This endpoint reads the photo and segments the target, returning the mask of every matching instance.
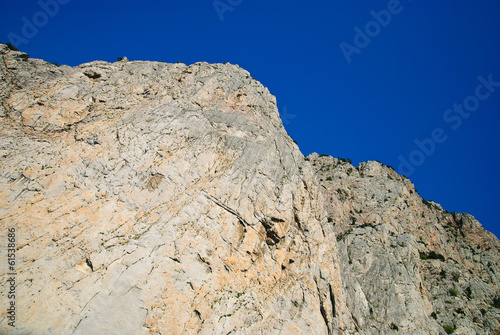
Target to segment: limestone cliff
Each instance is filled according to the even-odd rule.
[[[314,154],[304,157],[281,123],[274,95],[237,65],[198,63],[191,65],[121,60],[114,63],[98,61],[74,67],[54,65],[0,45],[0,223],[2,244],[7,240],[8,228],[16,228],[16,329],[7,324],[7,290],[0,291],[1,310],[0,333],[13,334],[442,334],[454,327],[456,334],[491,334],[500,325],[499,241],[468,214],[447,213],[437,204],[421,199],[410,181],[378,162],[365,162],[354,168],[346,161]],[[0,273],[4,283],[8,278],[7,256],[1,251]]]

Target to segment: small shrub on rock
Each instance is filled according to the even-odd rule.
[[[444,325],[443,328],[447,334],[453,334],[455,332],[455,328],[453,326],[449,325]]]

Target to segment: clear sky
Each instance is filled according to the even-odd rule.
[[[131,60],[153,60],[191,64],[198,61],[234,63],[246,69],[276,96],[285,127],[305,155],[314,152],[352,159],[354,164],[367,160],[379,160],[408,176],[424,198],[440,203],[446,210],[471,213],[489,230],[500,236],[498,208],[500,181],[499,167],[500,119],[500,4],[497,0],[441,0],[362,1],[342,0],[305,1],[261,0],[145,0],[141,1],[18,0],[2,2],[0,16],[0,41],[10,41],[33,57],[72,66],[95,60],[115,61],[119,57],[127,56]]]

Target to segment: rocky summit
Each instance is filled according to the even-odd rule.
[[[391,168],[373,160],[353,166],[348,160],[315,154],[304,157],[281,123],[275,97],[246,71],[236,65],[199,63],[191,65],[122,60],[112,63],[97,61],[74,67],[53,65],[0,44],[0,232],[1,244],[0,334],[367,334],[493,334],[500,326],[500,241],[469,214],[449,213],[438,204],[421,198],[411,182]]]

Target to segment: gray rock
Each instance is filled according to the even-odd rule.
[[[445,212],[438,204],[421,200],[410,181],[378,162],[364,162],[357,168],[344,160],[313,154],[305,158],[282,126],[274,95],[237,65],[198,63],[191,65],[121,60],[114,63],[96,61],[75,67],[57,66],[8,49],[0,43],[2,81],[0,85],[0,222],[3,241],[8,227],[17,227],[17,333],[22,334],[195,334],[401,334],[443,334],[446,323],[462,334],[490,334],[499,326],[498,293],[499,288],[498,265],[500,242],[470,215]],[[0,331],[12,333],[3,315]],[[0,269],[4,282],[8,272],[4,262]],[[9,302],[5,292],[0,293],[2,303]]]

